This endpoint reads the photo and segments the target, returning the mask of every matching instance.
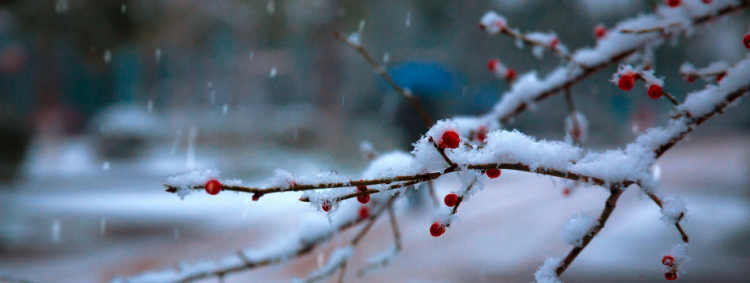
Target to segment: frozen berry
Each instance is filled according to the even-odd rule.
[[[488,177],[493,179],[499,177],[501,174],[501,170],[499,169],[489,169],[485,171]]]
[[[445,225],[438,222],[434,222],[431,226],[430,228],[430,232],[433,237],[438,237],[440,236],[446,231],[445,226]]]
[[[460,138],[457,132],[452,130],[447,130],[449,131],[444,132],[439,143],[439,147],[442,148],[449,148],[454,149],[458,147],[460,142]]]
[[[370,200],[370,195],[368,194],[364,195],[357,196],[357,199],[359,203],[365,204],[369,202]]]
[[[672,271],[665,273],[665,278],[670,281],[676,280],[678,277],[677,272],[675,271]]]
[[[670,255],[665,255],[662,260],[662,264],[669,267],[673,267],[674,265],[674,257]]]
[[[681,5],[681,0],[666,0],[667,7],[668,6],[672,8],[675,8]]]
[[[258,201],[259,199],[263,194],[259,193],[254,193],[252,197],[252,201]]]
[[[686,79],[688,83],[692,83],[696,81],[696,77],[691,75],[688,75],[686,78]]]
[[[454,193],[452,193],[445,196],[444,201],[445,205],[449,207],[454,207],[457,203],[459,199],[457,195]]]
[[[651,85],[648,89],[648,96],[653,99],[659,99],[663,94],[663,90],[661,86],[654,84],[655,85]]]
[[[635,73],[630,72],[625,74],[621,76],[618,82],[618,84],[619,88],[625,91],[629,91],[633,88],[635,83],[636,77]]]
[[[563,196],[566,197],[570,196],[571,190],[570,188],[564,188],[562,192]]]
[[[208,194],[212,195],[216,195],[221,191],[222,187],[221,183],[217,180],[209,180],[205,185],[205,189]]]
[[[725,77],[726,73],[722,73],[716,76],[716,81],[717,83],[723,81],[721,80]]]
[[[516,79],[517,75],[516,71],[514,69],[510,68],[508,68],[505,76],[507,81],[513,81]]]
[[[749,33],[745,35],[742,40],[744,45],[746,48],[750,49],[750,33]]]
[[[500,63],[500,61],[496,59],[491,59],[487,62],[487,66],[488,70],[494,73],[495,72],[497,72],[497,68]]]
[[[594,35],[596,39],[601,39],[606,36],[606,34],[607,30],[606,27],[602,25],[599,25],[594,28]]]
[[[364,219],[369,217],[370,215],[370,211],[368,206],[362,205],[358,211],[358,214],[361,219]]]
[[[322,209],[326,212],[328,212],[332,209],[332,205],[330,201],[325,201],[322,205]]]

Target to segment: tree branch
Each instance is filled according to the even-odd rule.
[[[619,185],[612,185],[610,189],[610,195],[605,203],[605,207],[598,219],[598,224],[583,238],[581,246],[577,246],[573,248],[561,263],[559,267],[555,270],[558,277],[563,274],[567,268],[591,241],[601,230],[615,208],[618,200],[623,191]]]
[[[373,69],[400,95],[408,100],[417,111],[428,128],[432,127],[433,123],[431,117],[422,107],[415,96],[411,92],[404,89],[396,83],[386,71],[384,66],[382,65],[370,55],[364,47],[364,46],[358,43],[350,41],[343,33],[335,32],[333,37],[346,44],[358,52]]]

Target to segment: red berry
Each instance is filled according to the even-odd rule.
[[[258,193],[254,193],[252,197],[253,202],[254,201],[258,201],[259,199],[262,195],[263,194]]]
[[[712,0],[702,0],[703,3],[707,4],[711,4],[712,2]]]
[[[487,136],[487,130],[485,126],[480,126],[476,137],[479,142],[483,142],[486,140]]]
[[[665,278],[670,281],[676,280],[678,277],[677,272],[675,271],[672,271],[665,273]]]
[[[654,84],[655,85],[651,85],[648,89],[648,96],[653,99],[659,99],[663,94],[663,90],[661,86]]]
[[[208,194],[212,195],[216,195],[221,191],[222,187],[221,183],[219,181],[215,180],[209,180],[205,185],[205,189]]]
[[[564,188],[562,192],[562,193],[564,197],[568,197],[570,195],[571,191],[571,189],[569,188]]]
[[[726,73],[722,73],[716,76],[716,80],[717,84],[719,82],[721,82],[721,80],[725,77]]]
[[[667,7],[668,6],[672,8],[675,8],[681,5],[681,0],[666,0]]]
[[[594,35],[596,39],[601,39],[604,37],[605,37],[607,31],[606,27],[602,25],[599,25],[595,27],[594,31]]]
[[[674,257],[670,255],[665,255],[662,260],[662,264],[669,267],[673,267],[674,265]]]
[[[330,201],[325,201],[322,205],[322,209],[326,212],[328,212],[332,209],[332,205]]]
[[[449,148],[454,149],[458,147],[460,143],[460,138],[456,131],[451,130],[447,130],[449,131],[444,132],[439,143],[439,147],[442,148]]]
[[[370,215],[370,211],[368,206],[363,206],[365,205],[361,206],[358,212],[359,217],[362,219],[368,218]]]
[[[750,49],[750,33],[749,33],[745,35],[742,40],[744,45],[746,48]]]
[[[559,39],[555,38],[553,38],[550,42],[549,44],[552,49],[556,49],[556,48],[559,43]]]
[[[635,73],[630,72],[621,76],[619,82],[618,80],[618,85],[622,90],[627,91],[631,90],[634,86],[636,78],[636,77]]]
[[[368,194],[364,195],[357,196],[357,199],[360,203],[364,204],[368,203],[370,199],[370,195]]]
[[[488,177],[493,179],[499,177],[501,174],[501,170],[499,169],[489,169],[485,171]]]
[[[500,63],[501,62],[497,59],[490,59],[487,63],[487,67],[489,71],[493,72],[493,73],[497,71],[497,67]]]
[[[517,74],[515,70],[511,68],[508,68],[505,76],[507,81],[514,81],[516,78]]]
[[[446,231],[445,226],[445,225],[438,222],[434,222],[431,226],[430,228],[430,232],[433,237],[438,237],[440,236]]]
[[[695,76],[689,75],[686,78],[686,79],[688,83],[692,83],[695,82],[696,78]]]
[[[485,30],[486,29],[485,25],[481,24],[479,24],[479,28],[482,30]]]
[[[452,193],[445,196],[444,201],[445,205],[449,207],[453,207],[457,204],[459,199],[457,195],[454,193]]]

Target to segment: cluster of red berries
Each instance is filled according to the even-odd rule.
[[[618,84],[619,88],[625,91],[628,91],[634,88],[635,82],[638,77],[634,72],[628,72],[628,73],[621,75]],[[662,87],[656,84],[652,84],[648,89],[648,96],[653,99],[657,99],[661,98],[664,92]]]
[[[487,69],[493,73],[498,73],[498,71],[501,71],[499,67],[500,67],[501,63],[498,59],[490,59],[487,63]],[[515,80],[517,76],[517,73],[514,69],[510,68],[506,68],[508,69],[502,68],[506,70],[504,76],[506,80],[510,82]],[[554,39],[550,44],[554,49],[555,47],[559,42],[560,41],[556,42],[555,41]],[[554,43],[554,46],[551,45]]]
[[[452,130],[448,130],[443,133],[439,142],[438,141],[438,146],[443,149],[446,148],[454,149],[459,147],[460,141],[460,137],[457,132]]]
[[[662,260],[662,264],[668,268],[668,270],[665,274],[665,278],[668,280],[672,281],[677,279],[678,278],[677,267],[674,257],[670,255],[665,255]]]
[[[363,204],[367,204],[368,203],[370,199],[370,195],[368,194],[363,195],[357,196],[357,200],[361,203]],[[363,185],[359,185],[361,186],[357,186],[358,193],[359,192],[363,192],[367,190],[367,186]],[[359,180],[362,181],[364,180]]]

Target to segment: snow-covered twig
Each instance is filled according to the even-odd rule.
[[[681,221],[685,214],[681,214],[678,218],[674,224],[681,236],[683,241],[686,243],[689,243],[689,238],[688,236],[683,229],[680,224],[680,219]],[[663,203],[661,199],[656,195],[652,192],[650,192],[646,195],[656,203],[659,208],[663,208]]]
[[[488,121],[496,119],[503,123],[508,123],[514,117],[528,109],[535,103],[542,101],[615,64],[642,50],[647,46],[653,47],[660,45],[666,35],[653,33],[637,34],[611,33],[598,41],[596,48],[583,48],[571,53],[571,57],[577,64],[573,66],[563,65],[558,67],[543,79],[539,79],[535,72],[519,75],[519,79],[495,106],[491,113],[476,118],[481,121]],[[725,6],[706,11],[702,14],[692,16],[692,25],[698,25],[710,22],[715,19],[744,9],[750,6],[750,0],[740,0],[736,6],[732,3]],[[618,24],[616,29],[641,28],[645,25],[657,26],[670,23],[654,15],[643,15],[637,18],[623,21]]]
[[[342,283],[348,260],[352,254],[354,249],[369,231],[381,214],[388,208],[390,214],[391,213],[393,202],[397,197],[398,193],[388,200],[386,204],[376,211],[376,213],[372,214],[367,217],[368,222],[366,224],[355,236],[351,241],[350,246],[336,250],[340,253],[332,253],[327,264],[319,269],[314,271],[306,278],[300,281],[308,283],[316,282],[330,276],[339,269],[340,274],[338,281]]]
[[[520,49],[525,44],[532,45],[534,54],[537,57],[541,57],[544,49],[549,49],[560,57],[570,62],[572,59],[566,47],[560,43],[560,41],[556,34],[552,33],[547,33],[533,32],[524,34],[519,30],[508,27],[506,19],[494,12],[490,11],[485,14],[480,21],[480,28],[492,35],[499,33],[510,36],[516,40],[516,44]]]
[[[555,271],[556,275],[559,277],[591,241],[602,229],[616,206],[616,203],[623,192],[621,185],[612,185],[610,188],[610,195],[605,203],[605,207],[601,214],[597,220],[598,222],[590,232],[583,237],[580,246],[575,246],[562,261]]]

